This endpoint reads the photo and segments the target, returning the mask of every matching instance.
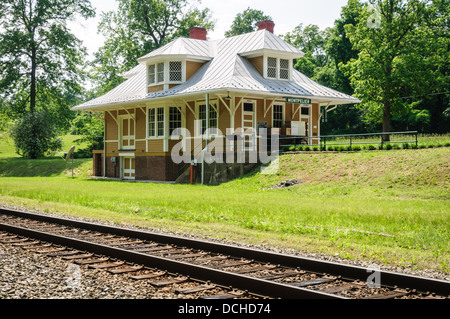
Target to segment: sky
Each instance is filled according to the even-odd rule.
[[[248,8],[260,10],[272,17],[275,24],[275,34],[278,35],[293,31],[295,27],[302,23],[303,25],[316,24],[322,29],[333,26],[335,20],[340,17],[341,7],[346,5],[348,0],[201,0],[200,8],[209,8],[215,21],[215,30],[208,33],[208,40],[216,40],[224,38],[224,33],[229,30],[234,19],[237,14],[242,12]],[[91,4],[95,8],[97,13],[96,17],[88,20],[79,20],[71,25],[72,30],[77,37],[82,40],[89,53],[91,54],[101,47],[104,40],[102,36],[97,34],[97,26],[100,20],[101,12],[105,12],[117,9],[117,2],[114,0],[91,0]]]

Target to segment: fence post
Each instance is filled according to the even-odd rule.
[[[418,131],[416,131],[415,134],[416,149],[418,149]]]
[[[350,149],[352,146],[352,136],[350,136]]]

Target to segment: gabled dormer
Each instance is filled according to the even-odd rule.
[[[139,63],[146,66],[147,74],[147,81],[148,93],[167,90],[185,82],[205,63],[212,59],[210,44],[206,39],[206,30],[202,28],[191,28],[191,38],[179,38],[164,46],[138,59]]]
[[[304,53],[299,50],[280,38],[274,35],[274,23],[269,20],[258,23],[259,31],[259,34],[256,41],[250,43],[240,51],[240,55],[248,59],[264,78],[274,80],[287,81],[291,81],[293,69],[293,60],[304,56]]]

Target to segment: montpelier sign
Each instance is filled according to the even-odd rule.
[[[311,104],[312,102],[312,100],[311,99],[297,98],[291,98],[287,97],[286,99],[286,103],[303,104]]]

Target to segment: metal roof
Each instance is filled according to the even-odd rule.
[[[185,82],[171,89],[147,94],[146,69],[145,65],[141,65],[124,74],[131,77],[113,90],[102,96],[73,108],[73,110],[89,109],[119,103],[123,103],[135,101],[150,101],[156,99],[174,97],[212,91],[241,91],[262,94],[285,96],[295,96],[326,100],[338,104],[360,103],[358,99],[321,85],[294,69],[291,81],[265,79],[246,57],[261,50],[278,51],[282,53],[301,56],[302,52],[266,30],[262,30],[241,35],[232,37],[217,41],[206,41],[180,38],[159,49],[154,51],[139,60],[153,58],[161,55],[182,54],[197,55],[202,54],[203,58],[211,55],[212,59],[207,62],[193,75]]]
[[[178,56],[182,55],[187,56],[210,60],[212,57],[210,46],[211,48],[210,42],[202,40],[193,39],[185,38],[177,38],[177,39],[162,47],[153,51],[146,55],[138,59],[139,62],[145,61],[152,58],[160,57],[169,56],[173,55]]]

